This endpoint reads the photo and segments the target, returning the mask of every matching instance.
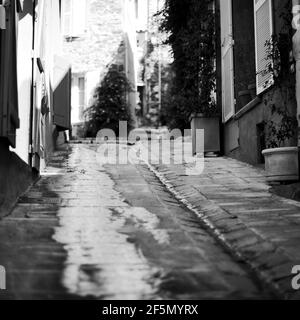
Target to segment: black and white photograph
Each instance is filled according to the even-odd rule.
[[[0,0],[0,300],[67,300],[98,301],[97,319],[125,319],[162,316],[201,317],[201,301],[282,301],[300,299],[300,168],[299,163],[300,129],[300,0]]]

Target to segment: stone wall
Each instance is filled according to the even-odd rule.
[[[73,73],[83,73],[98,70],[99,72],[99,76],[105,74],[106,66],[114,60],[117,56],[119,47],[123,40],[122,21],[122,1],[118,0],[87,0],[87,26],[85,34],[81,37],[69,42],[64,42],[64,50],[66,54],[70,56],[72,64],[72,69]]]

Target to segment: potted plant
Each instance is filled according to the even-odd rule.
[[[171,46],[174,58],[172,66],[174,73],[174,79],[170,88],[170,103],[166,104],[165,116],[168,126],[172,129],[177,128],[182,130],[187,129],[187,125],[191,125],[192,135],[193,153],[203,152],[201,144],[196,138],[196,129],[204,129],[204,152],[220,152],[220,119],[217,108],[215,95],[216,89],[216,43],[217,39],[216,35],[216,14],[213,1],[208,0],[202,1],[193,0],[189,1],[176,0],[174,1],[166,1],[162,14],[162,18],[161,29],[168,34],[166,42]]]
[[[266,111],[268,115],[268,119],[265,123],[265,133],[267,149],[261,151],[265,159],[265,165],[267,180],[271,182],[296,181],[299,179],[299,165],[298,148],[295,143],[296,139],[296,131],[298,124],[296,117],[294,114],[296,109],[295,92],[295,86],[294,77],[291,76],[289,69],[289,56],[285,54],[287,46],[287,37],[281,34],[280,36],[273,36],[266,44],[267,62],[267,71],[272,73],[273,81],[273,86],[265,96],[264,102],[267,107]]]
[[[298,147],[294,146],[286,146],[291,139],[295,136],[295,127],[297,124],[296,118],[290,114],[289,110],[285,107],[279,107],[274,104],[271,107],[271,114],[278,117],[276,118],[280,120],[269,120],[266,124],[266,143],[267,149],[263,150],[262,153],[265,159],[265,166],[267,179],[269,182],[282,181],[297,181],[299,178],[299,170]]]

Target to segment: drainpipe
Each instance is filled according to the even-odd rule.
[[[292,10],[293,16],[292,25],[293,27],[296,31],[293,37],[293,55],[296,62],[296,90],[297,110],[298,132],[298,146],[300,146],[300,0],[292,0]]]
[[[35,90],[34,73],[35,70],[34,65],[35,60],[34,56],[35,46],[35,33],[36,7],[36,0],[33,0],[32,22],[32,29],[33,27],[32,33],[32,61],[31,82],[31,96],[30,109],[29,138],[29,164],[31,168],[33,165],[33,125],[34,105],[34,94]]]

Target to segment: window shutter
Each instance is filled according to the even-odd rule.
[[[71,120],[71,71],[69,63],[67,59],[63,57],[55,56],[54,63],[54,81],[53,104],[53,120],[54,124],[60,128],[58,129],[66,130],[70,129],[71,125],[70,118]]]
[[[83,77],[79,77],[78,80],[79,98],[79,114],[80,120],[83,120],[83,113],[85,109],[85,78]]]
[[[136,19],[140,18],[139,17],[139,5],[138,0],[135,0],[135,11]]]
[[[73,11],[72,22],[73,20],[72,26],[73,24],[72,36],[78,37],[84,34],[86,29],[86,0],[72,0],[73,2]]]
[[[63,32],[64,36],[71,36],[72,30],[72,0],[63,0]]]
[[[273,21],[272,4],[272,0],[254,0],[255,29],[256,60],[256,65],[257,81],[257,93],[260,94],[268,88],[273,84],[273,77],[271,73],[262,73],[266,68],[268,63],[266,60],[266,49],[265,45],[267,40],[271,40],[270,39],[273,33]]]
[[[6,29],[6,13],[5,8],[4,6],[0,4],[0,31],[1,29],[4,30]]]
[[[233,42],[232,19],[232,4],[231,0],[220,0],[221,26],[221,34],[222,56],[222,97],[223,119],[224,122],[228,121],[234,114],[234,82],[233,47]]]
[[[24,0],[17,0],[17,12],[23,12],[24,4]]]
[[[16,131],[19,127],[18,106],[18,97],[17,74],[17,24],[18,22],[16,14],[16,5],[15,1],[12,1],[6,10],[7,20],[5,31],[0,31],[0,72],[0,136],[7,138],[11,146],[15,148]]]
[[[87,13],[86,0],[63,0],[63,32],[64,36],[71,37],[77,37],[81,36],[85,33],[86,29],[86,17]]]

